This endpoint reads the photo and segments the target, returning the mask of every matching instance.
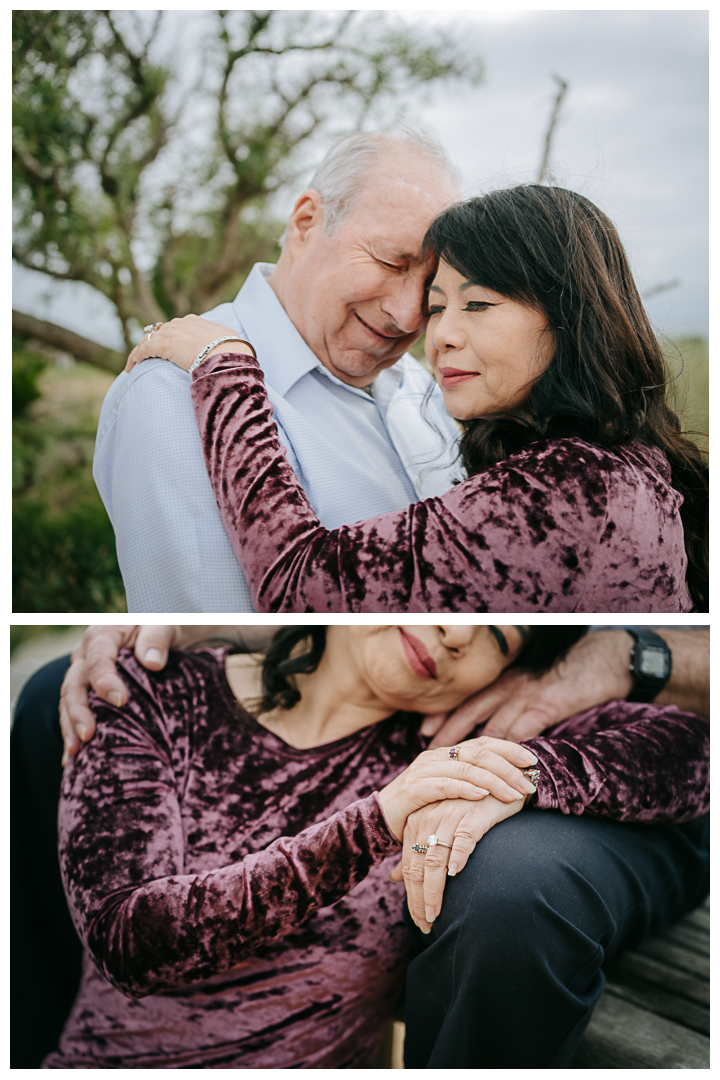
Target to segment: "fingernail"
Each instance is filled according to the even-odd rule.
[[[81,722],[76,725],[76,731],[81,740],[85,741],[87,739],[88,733],[86,726]]]
[[[524,800],[526,794],[515,791],[513,793],[513,798],[516,800]]]
[[[108,696],[109,703],[117,707],[119,707],[122,703],[122,699],[121,695],[119,691],[111,691]]]
[[[162,654],[159,649],[155,648],[151,648],[147,650],[144,658],[145,662],[154,663],[158,663],[158,664],[162,662]]]
[[[454,876],[457,874],[458,868],[456,863],[450,863],[448,869],[448,876]]]
[[[61,764],[63,768],[67,763],[68,759],[68,753],[66,749],[63,753],[62,758]]]
[[[426,907],[426,921],[429,923],[433,923],[436,917],[435,909],[432,907]]]
[[[429,927],[426,929],[421,927],[421,932],[426,935],[431,934],[431,929],[433,928]]]
[[[526,761],[528,764],[533,765],[537,764],[538,760],[536,756],[530,751],[526,749],[526,754],[523,755],[523,761]]]
[[[524,777],[520,782],[520,786],[523,791],[527,794],[534,793],[536,789],[530,780]]]

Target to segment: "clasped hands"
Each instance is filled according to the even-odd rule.
[[[537,763],[537,757],[527,748],[512,742],[482,736],[460,744],[453,755],[445,748],[426,751],[378,795],[389,827],[403,842],[403,857],[390,875],[391,881],[405,881],[411,917],[423,932],[428,933],[441,908],[446,875],[453,876],[462,870],[477,843],[493,825],[518,812],[536,788],[521,771]]]

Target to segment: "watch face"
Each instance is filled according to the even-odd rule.
[[[650,646],[644,646],[641,654],[639,667],[641,674],[653,677],[666,677],[667,673],[667,659],[664,650]]]

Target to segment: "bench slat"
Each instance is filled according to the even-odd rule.
[[[705,1035],[709,1035],[710,1021],[710,1012],[708,1007],[703,1006],[667,991],[667,990],[620,969],[615,968],[607,978],[606,991],[617,997],[623,998],[666,1018]]]
[[[702,956],[709,956],[710,946],[708,933],[691,925],[680,923],[663,931],[660,937],[664,940],[670,941]]]
[[[638,951],[657,960],[702,979],[709,980],[710,974],[709,958],[701,956],[664,939],[650,938],[638,947]]]
[[[688,924],[697,927],[705,931],[709,934],[710,926],[710,916],[709,911],[702,909],[697,909],[684,918],[679,925]]]
[[[633,951],[626,951],[606,967],[608,972],[619,968],[648,981],[662,986],[667,990],[702,1005],[709,1005],[710,992],[709,983],[692,975],[682,972],[646,955]]]
[[[657,1017],[653,1013],[610,994],[603,994],[573,1062],[575,1068],[659,1068],[709,1069],[709,1039],[674,1022]]]

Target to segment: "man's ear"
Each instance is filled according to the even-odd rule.
[[[288,241],[293,247],[298,248],[305,246],[313,232],[322,228],[323,222],[323,208],[322,199],[319,193],[313,189],[309,189],[301,194],[294,207],[288,223]]]

